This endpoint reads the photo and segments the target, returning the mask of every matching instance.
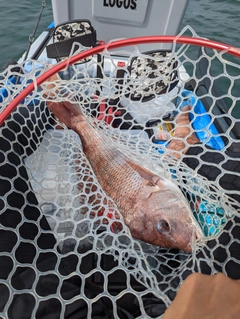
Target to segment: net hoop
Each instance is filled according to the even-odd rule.
[[[221,272],[232,278],[240,279],[239,267],[240,263],[240,187],[240,122],[234,111],[239,110],[240,62],[240,49],[221,43],[196,37],[193,31],[193,37],[181,36],[161,36],[141,37],[117,40],[88,49],[77,42],[82,51],[54,65],[49,60],[41,66],[41,59],[23,62],[16,71],[11,67],[3,72],[2,81],[4,102],[0,111],[1,134],[0,139],[0,180],[1,231],[0,256],[0,318],[14,319],[19,312],[18,304],[26,317],[25,304],[31,318],[41,318],[46,309],[53,318],[69,318],[78,311],[85,312],[79,318],[91,318],[97,308],[113,318],[162,318],[164,312],[174,299],[183,281],[192,273],[214,274]],[[109,186],[109,174],[101,164],[110,152],[113,146],[113,164],[116,168],[116,151],[128,157],[132,162],[172,181],[188,202],[190,216],[199,223],[203,234],[190,252],[175,246],[166,248],[136,239],[112,197],[101,184],[98,172],[103,172]],[[105,153],[97,152],[97,166],[83,149],[82,138],[48,110],[48,102],[54,101],[58,103],[72,102],[72,96],[78,102],[93,131],[98,133]],[[114,176],[112,186],[119,199],[136,188],[124,169]],[[181,138],[182,144],[179,151],[169,146],[175,139],[179,122],[191,131]],[[138,45],[156,43],[160,50],[140,52]],[[158,217],[153,224],[162,227],[162,216]],[[175,209],[178,222],[183,220],[180,210]],[[162,49],[162,43],[169,43],[170,51]],[[191,143],[195,133],[201,143]],[[179,235],[187,233],[186,227],[180,227]],[[5,216],[11,216],[10,223],[5,224]],[[89,153],[97,148],[94,140]],[[50,79],[59,72],[59,80]],[[5,268],[5,259],[9,260],[9,266]],[[233,55],[238,62],[232,62]],[[187,148],[188,154],[182,151]]]
[[[113,41],[109,43],[105,43],[98,46],[77,54],[57,64],[37,78],[35,82],[30,84],[26,87],[15,97],[13,99],[0,115],[0,126],[4,121],[17,106],[20,103],[37,87],[43,83],[50,77],[62,70],[68,66],[73,64],[79,61],[95,54],[103,52],[106,49],[111,50],[119,48],[124,46],[144,44],[155,43],[161,42],[164,43],[170,43],[175,41],[178,44],[186,44],[198,46],[202,46],[207,48],[211,48],[220,51],[224,51],[236,57],[240,57],[240,49],[223,43],[206,39],[193,37],[183,36],[147,36],[141,37],[131,38]]]

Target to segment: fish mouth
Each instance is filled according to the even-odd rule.
[[[190,225],[191,228],[192,226],[193,232],[192,231],[193,242],[194,242],[202,240],[205,236],[202,229],[200,225],[194,216],[192,211],[190,207],[188,205],[188,210],[189,218],[188,222]],[[179,199],[173,199],[172,201],[171,199],[171,204],[174,204],[175,202],[179,202]],[[186,202],[181,200],[183,205],[182,207],[187,207],[184,205],[185,203]],[[181,209],[181,205],[179,205],[179,209]],[[178,215],[182,213],[180,212],[178,212]]]
[[[191,242],[189,242],[186,249],[184,250],[187,252],[192,252],[194,247],[197,241],[198,242],[199,242],[203,240],[203,238],[205,238],[204,234],[201,228],[197,222],[197,220],[195,224],[194,222],[193,229],[194,227],[192,234],[192,238]]]
[[[205,236],[203,231],[201,227],[198,222],[192,214],[191,217],[192,226],[194,229],[193,235],[194,239],[194,243],[196,241],[199,241],[206,237]]]
[[[176,248],[185,252],[190,253],[194,250],[195,244],[198,241],[202,240],[204,236],[200,225],[192,220],[187,223],[183,221],[172,220],[165,216],[164,218],[159,220],[157,224],[156,229],[158,233],[162,235],[161,242],[160,246],[168,248]]]
[[[191,253],[192,253],[196,246],[197,241],[198,242],[202,242],[205,237],[203,232],[200,226],[197,221],[193,218],[192,222],[189,226],[189,223],[186,230],[186,235],[185,239],[183,234],[182,241],[183,245],[182,248],[180,243],[179,247],[180,246],[179,248],[186,252]],[[184,228],[185,227],[181,228],[184,229]],[[184,243],[185,241],[185,245]]]
[[[204,238],[205,237],[203,232],[200,226],[196,228],[196,234],[195,232],[196,240],[200,240]],[[196,222],[197,224],[197,221]]]

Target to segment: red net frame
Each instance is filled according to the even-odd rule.
[[[220,42],[199,38],[184,36],[148,36],[142,37],[131,38],[120,40],[115,41],[105,44],[105,43],[75,55],[64,61],[59,63],[53,67],[37,78],[35,83],[30,84],[12,100],[9,104],[0,115],[0,126],[9,115],[23,99],[27,97],[34,89],[36,85],[39,86],[44,82],[51,76],[57,73],[62,70],[67,66],[71,65],[81,60],[93,55],[104,51],[105,49],[112,50],[126,46],[130,45],[134,45],[154,43],[169,43],[186,44],[198,46],[202,46],[206,48],[210,48],[215,49],[219,51],[224,51],[236,57],[240,57],[240,49]]]

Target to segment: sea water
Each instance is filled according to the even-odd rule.
[[[229,44],[233,46],[239,46],[239,30],[240,22],[238,13],[240,9],[240,0],[190,0],[180,28],[180,31],[184,26],[189,25],[196,31],[198,35],[204,37]],[[19,56],[27,49],[29,37],[32,33],[42,6],[42,0],[0,0],[0,38],[1,42],[0,49],[0,67],[8,60]],[[46,26],[52,22],[53,18],[50,0],[46,0],[46,4],[39,26],[37,35],[46,28]]]

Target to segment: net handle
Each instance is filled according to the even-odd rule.
[[[205,47],[215,49],[219,51],[225,51],[232,55],[240,58],[240,49],[223,43],[201,38],[197,38],[185,36],[146,36],[142,37],[131,38],[113,41],[108,43],[101,44],[97,46],[75,55],[57,64],[50,69],[45,72],[36,79],[36,81],[31,83],[20,92],[17,96],[13,97],[13,99],[0,115],[0,126],[10,114],[17,106],[20,103],[37,87],[41,85],[44,82],[50,77],[64,69],[68,66],[88,57],[102,52],[106,49],[111,50],[125,46],[144,44],[155,43],[161,42],[164,43],[173,43],[174,41],[178,44],[186,44]]]

